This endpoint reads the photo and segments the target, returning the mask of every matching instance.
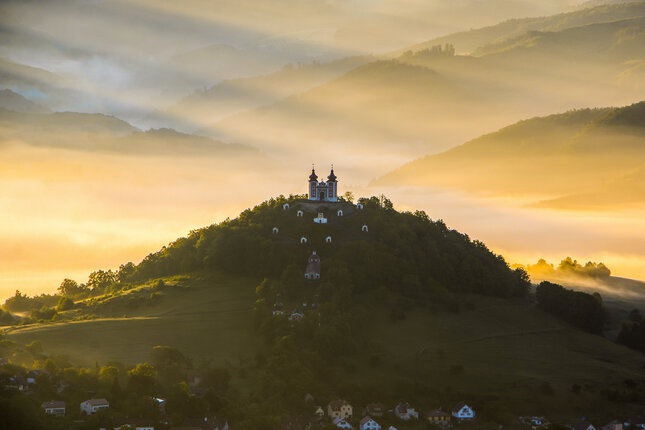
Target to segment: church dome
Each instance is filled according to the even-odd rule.
[[[309,181],[317,181],[318,178],[316,174],[314,169],[312,167],[312,172],[310,176],[309,177]]]
[[[332,167],[331,172],[327,179],[329,180],[327,181],[335,182],[337,178],[334,172],[334,171]]]

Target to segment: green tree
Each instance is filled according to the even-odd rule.
[[[155,367],[149,363],[145,362],[139,364],[128,372],[129,379],[128,382],[128,390],[132,391],[140,395],[152,395],[157,373]]]
[[[62,296],[69,297],[74,297],[83,291],[82,290],[77,282],[71,279],[66,278],[62,282],[58,288],[58,290]]]

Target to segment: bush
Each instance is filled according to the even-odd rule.
[[[41,321],[50,321],[54,320],[57,316],[57,312],[55,308],[49,308],[43,305],[40,309],[36,310],[36,309],[31,311],[31,318],[36,321],[40,322]]]
[[[74,301],[71,299],[67,297],[61,297],[56,307],[57,311],[64,311],[72,309],[74,306]]]

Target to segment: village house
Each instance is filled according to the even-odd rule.
[[[114,430],[154,430],[154,424],[148,421],[140,420],[132,421],[134,420],[121,420],[113,426]]]
[[[623,425],[629,429],[645,429],[645,416],[641,415],[637,415],[629,418],[624,421]]]
[[[65,402],[61,401],[48,401],[50,402],[45,402],[41,404],[41,406],[45,413],[51,415],[58,416],[60,417],[65,416],[66,409]]]
[[[294,310],[291,314],[288,319],[290,321],[299,321],[303,319],[305,315],[301,312],[297,310]]]
[[[519,417],[519,421],[525,426],[533,430],[543,429],[549,427],[550,423],[545,417],[535,416],[523,416]]]
[[[581,420],[572,424],[568,425],[569,428],[573,430],[596,430],[595,426],[585,419],[581,419]]]
[[[451,425],[450,424],[451,417],[449,413],[442,411],[438,409],[436,410],[428,411],[423,414],[426,421],[430,424],[443,427]]]
[[[475,419],[475,413],[474,409],[465,403],[459,403],[452,408],[452,416],[459,421],[470,421]]]
[[[340,429],[342,429],[351,430],[352,428],[351,424],[348,423],[347,420],[341,417],[335,417],[332,422],[334,426]]]
[[[320,279],[320,258],[314,250],[308,260],[305,273],[305,279],[310,280],[316,280]]]
[[[397,418],[407,421],[413,418],[418,420],[418,413],[409,403],[405,402],[406,403],[401,403],[396,406],[394,411]]]
[[[381,417],[384,415],[385,409],[384,405],[380,403],[371,403],[366,406],[363,410],[362,415],[364,416],[368,415],[374,417]]]
[[[94,414],[100,410],[109,408],[109,402],[105,399],[90,399],[85,401],[80,404],[80,409],[81,413],[84,413],[88,415]]]
[[[158,409],[162,415],[166,415],[166,406],[167,400],[163,398],[156,397],[152,397],[152,399],[157,406]]]
[[[360,422],[359,426],[360,430],[381,430],[381,426],[373,419],[368,415],[363,418]]]
[[[33,371],[28,372],[26,378],[26,380],[27,384],[31,385],[36,383],[36,379],[39,375],[39,372],[35,370],[31,370]]]
[[[614,420],[601,427],[601,430],[623,430],[624,426],[623,423],[617,420]]]
[[[317,406],[315,410],[314,415],[319,419],[324,417],[325,413],[322,407],[323,406]]]
[[[28,385],[25,379],[19,375],[15,375],[17,376],[9,377],[5,382],[4,387],[7,389],[11,389],[21,391],[21,392],[28,391],[29,389]]]
[[[347,401],[338,399],[333,401],[329,402],[327,410],[327,414],[331,419],[339,417],[345,419],[351,419],[353,413],[353,409],[351,405]]]

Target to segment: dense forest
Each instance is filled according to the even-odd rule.
[[[297,218],[294,213],[283,210],[283,204],[297,202],[297,197],[279,197],[265,202],[251,210],[244,211],[238,218],[192,232],[189,236],[178,240],[156,253],[150,254],[126,277],[126,281],[139,282],[152,278],[201,269],[214,269],[278,279],[288,275],[289,267],[295,264],[301,274],[308,255],[317,248],[323,259],[323,267],[347,270],[349,279],[358,295],[384,287],[402,295],[415,298],[433,293],[450,292],[469,292],[501,297],[525,296],[528,291],[528,278],[523,270],[511,270],[502,257],[493,253],[481,242],[472,240],[466,235],[450,229],[441,220],[433,221],[422,211],[400,213],[393,209],[392,203],[385,197],[374,197],[360,200],[365,209],[341,220],[332,219],[327,227],[315,224],[308,218]],[[323,238],[328,232],[335,238],[333,246],[324,243]],[[301,245],[298,240],[302,236],[311,238],[306,246]],[[369,234],[361,233],[361,225],[369,225]],[[273,226],[280,227],[280,235],[272,235]]]

